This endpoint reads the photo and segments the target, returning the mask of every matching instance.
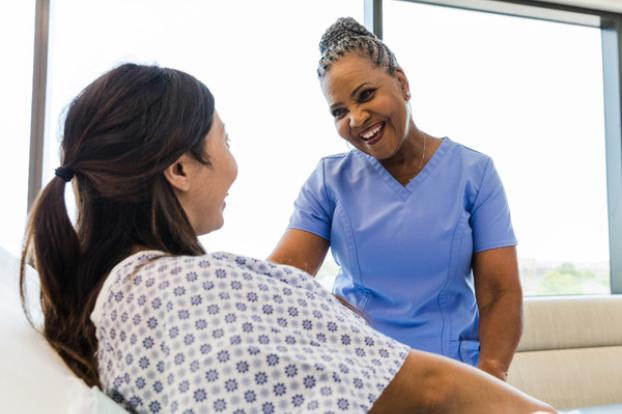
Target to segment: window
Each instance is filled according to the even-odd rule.
[[[0,206],[0,247],[19,257],[26,219],[30,131],[32,78],[35,8],[35,1],[20,1],[0,4],[0,36],[3,40],[2,45],[2,52],[6,59],[0,67],[0,88],[2,95],[0,102],[0,123],[2,127],[2,151],[0,151],[0,178],[5,196]]]
[[[601,29],[590,27],[408,2],[386,1],[383,10],[384,39],[394,52],[411,83],[413,112],[417,125],[426,132],[452,139],[492,157],[504,183],[519,244],[518,251],[524,289],[526,295],[609,293],[609,249]]]
[[[239,164],[239,176],[228,197],[224,228],[201,239],[207,250],[227,250],[258,257],[266,257],[284,232],[298,191],[319,160],[321,156],[349,150],[344,142],[338,138],[316,77],[316,69],[319,58],[318,44],[323,31],[339,17],[348,15],[363,21],[363,2],[356,0],[295,2],[284,0],[253,2],[231,1],[223,2],[187,1],[181,2],[145,0],[129,2],[120,0],[85,3],[77,0],[54,1],[51,22],[47,145],[44,184],[49,180],[58,162],[58,141],[63,109],[80,90],[102,73],[123,62],[155,63],[187,71],[205,83],[215,95],[217,109],[227,126],[233,152]],[[329,259],[322,273],[328,286],[337,269]]]
[[[335,132],[315,77],[318,41],[324,29],[338,17],[350,15],[362,22],[365,3],[369,19],[382,6],[384,37],[408,75],[412,85],[415,120],[421,128],[436,135],[444,135],[493,157],[504,182],[519,243],[518,251],[526,294],[605,293],[622,289],[622,263],[608,253],[622,243],[615,231],[622,223],[613,212],[622,201],[622,161],[619,156],[619,91],[617,70],[620,14],[595,13],[590,16],[564,6],[561,12],[545,8],[545,19],[565,13],[570,24],[427,4],[437,0],[392,1],[330,0],[295,2],[283,0],[210,2],[191,0],[179,3],[168,0],[103,1],[53,0],[52,4],[43,185],[47,183],[58,163],[58,141],[63,112],[69,101],[90,81],[113,66],[128,61],[159,64],[185,70],[205,82],[215,94],[218,109],[227,125],[241,170],[228,202],[225,228],[202,239],[208,250],[223,249],[265,258],[285,229],[296,193],[321,156],[349,150]],[[1,67],[4,83],[2,105],[5,147],[0,162],[4,184],[12,198],[2,205],[0,245],[17,255],[24,228],[27,193],[33,27],[35,2],[31,0],[0,14],[0,33],[14,41],[6,43],[13,64]],[[495,7],[497,12],[510,14],[533,6],[482,0],[476,7]],[[338,269],[330,258],[320,272],[327,287]],[[438,0],[439,3],[472,7],[475,3]]]

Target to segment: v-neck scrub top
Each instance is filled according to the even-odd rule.
[[[374,328],[416,349],[437,353],[476,366],[479,357],[478,314],[471,264],[473,253],[516,244],[506,197],[501,181],[490,157],[454,142],[448,138],[444,139],[422,171],[404,187],[376,159],[356,149],[346,153],[323,158],[300,191],[288,228],[311,232],[329,241],[332,254],[341,269],[334,282],[334,291],[361,310]]]

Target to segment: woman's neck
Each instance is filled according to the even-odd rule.
[[[430,155],[429,149],[434,138],[419,130],[415,127],[413,127],[410,134],[406,137],[401,145],[394,155],[389,158],[380,161],[383,166],[393,177],[403,185],[407,183],[413,178],[422,170]]]

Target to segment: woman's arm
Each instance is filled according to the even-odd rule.
[[[323,262],[329,247],[329,242],[325,239],[312,233],[295,229],[288,229],[285,233],[268,259],[273,262],[293,266],[315,276],[318,270]]]
[[[553,408],[527,395],[499,380],[483,372],[461,363],[436,355],[419,351],[411,351],[401,369],[370,410],[374,414],[387,413],[398,414],[402,413],[469,414],[519,414],[558,413]]]
[[[520,282],[515,247],[507,247],[483,251],[475,254],[473,258],[473,267],[477,302],[480,316],[479,324],[480,350],[479,368],[503,380],[507,379],[507,373],[522,332],[522,290]]]

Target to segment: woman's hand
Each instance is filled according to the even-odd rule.
[[[477,366],[479,369],[503,381],[507,381],[508,373],[503,364],[492,360],[480,360]]]

